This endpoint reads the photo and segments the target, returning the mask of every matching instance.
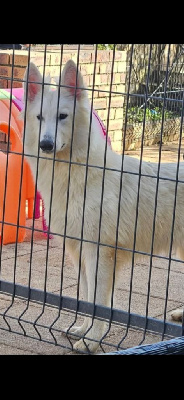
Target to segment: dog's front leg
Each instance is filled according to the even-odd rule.
[[[106,249],[100,250],[98,265],[96,268],[96,257],[95,255],[96,251],[90,252],[86,258],[86,272],[88,292],[88,301],[100,305],[109,306],[110,302],[111,292],[112,288],[113,268],[113,263],[112,259],[108,254]],[[88,318],[88,323],[86,333],[84,337],[74,344],[74,350],[84,351],[95,352],[99,345],[99,342],[105,332],[105,322],[96,319]]]
[[[87,316],[84,320],[83,324],[80,326],[73,325],[66,330],[66,333],[71,334],[75,334],[70,336],[73,338],[78,340],[81,336],[83,336],[84,335],[87,329],[88,325],[88,320]],[[79,285],[81,286],[82,292],[83,297],[86,302],[88,299],[88,292],[86,275],[85,270],[84,263],[82,263],[82,265],[80,273],[80,280]],[[77,276],[78,274],[79,270],[79,263],[75,260],[73,260],[74,265],[76,270]],[[78,335],[79,337],[79,338],[77,337]]]

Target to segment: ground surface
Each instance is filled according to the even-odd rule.
[[[73,323],[75,319],[75,314],[64,312],[59,314],[57,309],[51,308],[8,296],[0,293],[0,354],[72,354],[71,342],[65,335],[60,332]],[[2,250],[1,275],[1,280],[14,281],[14,273],[16,269],[15,282],[27,286],[30,274],[31,231],[28,230],[25,243],[18,244],[18,248],[13,244],[4,246]],[[162,319],[165,307],[166,285],[168,273],[168,261],[154,258],[153,265],[150,290],[149,316]],[[145,316],[148,285],[148,279],[150,259],[142,264],[138,263],[135,266],[132,287],[131,312]],[[45,282],[47,239],[42,233],[37,232],[34,236],[33,254],[31,268],[31,287],[43,290]],[[171,322],[171,311],[184,305],[184,297],[183,293],[184,281],[184,264],[172,261],[171,266],[167,308],[167,320]],[[56,240],[52,239],[50,243],[47,270],[47,291],[54,293],[60,293],[60,286],[62,251]],[[124,347],[131,347],[140,343],[143,338],[143,332],[133,330],[129,330],[127,335],[124,327],[113,325],[104,340],[108,343],[117,345],[125,334]],[[129,299],[130,269],[125,268],[115,289],[114,307],[124,310],[128,310]],[[77,290],[77,277],[69,258],[65,257],[62,295],[76,298]],[[162,162],[177,162],[177,154],[178,144],[174,142],[163,146],[162,155]],[[7,331],[7,329],[21,333],[25,331],[27,335],[37,338],[41,335],[42,340],[55,342],[48,328],[54,323],[55,330],[53,332],[58,344],[65,347],[55,346],[46,342],[36,340]],[[158,145],[144,148],[143,158],[152,161],[158,161]],[[145,343],[151,343],[159,341],[161,337],[146,333]],[[106,344],[102,346],[107,353],[116,349]],[[135,157],[140,157],[140,151],[127,152]],[[42,220],[36,221],[35,227],[42,228]],[[184,145],[182,141],[181,160],[183,159]],[[37,319],[37,331],[30,322],[34,323]],[[20,325],[17,319],[21,317],[24,322]],[[17,256],[15,265],[15,253],[17,249]],[[31,226],[31,221],[27,221],[27,225]]]

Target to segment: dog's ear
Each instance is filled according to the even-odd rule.
[[[71,60],[69,60],[66,64],[62,72],[61,80],[61,84],[64,86],[66,86],[66,90],[72,95],[75,96],[75,92],[76,94],[76,98],[79,100],[84,96],[86,91],[80,88],[84,88],[83,78],[79,70],[77,72],[77,67],[75,63]]]
[[[42,77],[38,69],[35,65],[34,63],[30,63],[26,70],[24,77],[24,101],[26,98],[27,82],[28,80],[28,88],[27,97],[29,101],[33,101],[36,95],[40,92],[41,92],[42,85],[40,84],[42,81]]]

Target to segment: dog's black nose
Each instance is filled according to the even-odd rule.
[[[54,145],[53,141],[48,139],[45,139],[41,141],[40,144],[40,148],[41,148],[43,152],[52,152],[54,149]]]

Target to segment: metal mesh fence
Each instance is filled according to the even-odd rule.
[[[139,88],[134,81],[138,60],[137,45],[131,44],[127,52],[126,90],[121,93],[124,119],[122,129],[122,153],[117,155],[112,149],[108,135],[117,51],[116,44],[111,52],[110,72],[107,109],[107,123],[104,127],[94,109],[94,97],[105,91],[96,88],[95,81],[99,50],[96,44],[93,54],[92,88],[85,87],[80,69],[80,44],[77,49],[77,62],[63,62],[65,46],[59,46],[60,68],[57,84],[48,80],[45,74],[46,67],[47,45],[44,45],[43,66],[43,76],[31,61],[31,46],[28,50],[28,67],[23,81],[24,91],[24,109],[22,113],[23,129],[21,135],[12,127],[13,111],[14,63],[15,49],[12,53],[11,81],[8,123],[0,126],[5,146],[0,153],[1,170],[0,177],[1,193],[0,202],[0,236],[1,240],[0,255],[0,329],[53,344],[66,350],[89,354],[97,351],[106,353],[183,335],[183,322],[171,322],[170,315],[172,310],[183,307],[183,278],[184,274],[183,223],[184,166],[182,160],[183,106],[183,48],[181,44],[181,53],[173,56],[171,44],[165,50],[165,63],[157,65],[153,61],[156,45],[146,45],[147,56],[142,59],[142,67],[138,77]],[[167,117],[177,122],[178,129],[176,163],[162,163],[162,148]],[[158,163],[144,162],[145,134],[147,121],[159,122],[159,130],[153,136],[153,125],[151,134],[154,138],[159,135],[157,156]],[[139,160],[126,154],[126,144],[128,129],[131,123],[139,125]],[[7,228],[11,228],[9,244],[3,245]],[[28,174],[31,165],[34,184],[29,187],[32,176]],[[91,102],[86,97],[89,90]],[[34,218],[38,210],[39,219]]]

